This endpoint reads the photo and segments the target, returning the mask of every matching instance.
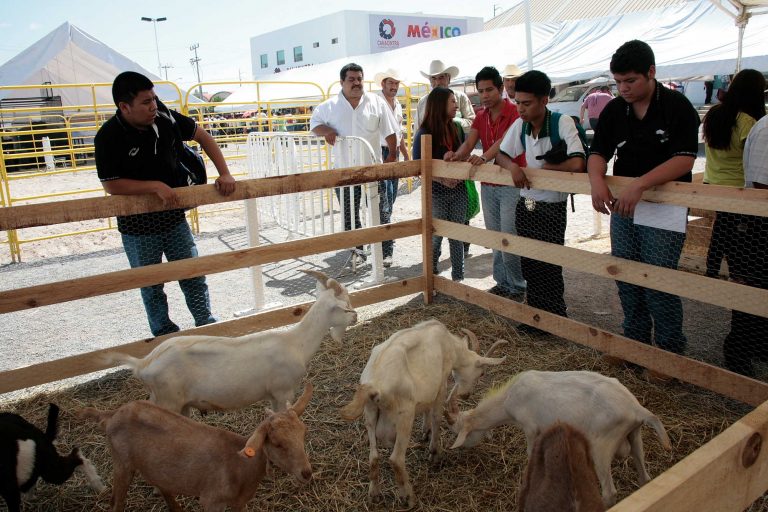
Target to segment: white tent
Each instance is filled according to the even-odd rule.
[[[657,77],[678,79],[697,76],[734,73],[738,51],[738,31],[729,15],[707,0],[698,0],[651,11],[630,13],[608,17],[532,25],[533,66],[547,73],[556,82],[590,78],[607,72],[612,53],[624,42],[631,39],[640,39],[649,43],[656,53]],[[303,81],[317,83],[324,87],[333,84],[338,92],[339,70],[345,63],[354,61],[363,66],[366,76],[372,80],[375,73],[390,67],[399,68],[405,83],[425,82],[419,71],[427,68],[431,60],[440,59],[459,68],[461,77],[472,77],[484,65],[494,65],[500,69],[511,62],[527,69],[524,25],[514,25],[455,38],[433,41],[383,53],[348,57],[323,64],[290,70],[265,77],[265,81]],[[743,40],[743,66],[768,71],[768,15],[751,19]],[[234,104],[257,100],[253,86],[235,92],[227,99],[227,103]],[[286,88],[274,87],[274,96],[268,87],[261,86],[260,98],[290,97]],[[744,0],[754,2],[767,0]]]
[[[75,26],[65,22],[54,30],[0,67],[0,85],[7,86],[49,84],[111,84],[116,75],[124,71],[134,71],[142,73],[154,81],[163,80],[158,77],[135,62],[122,55]],[[93,104],[93,99],[89,88],[53,88],[53,95],[60,96],[64,106]],[[40,96],[39,89],[0,89],[0,99]],[[100,104],[112,104],[111,86],[96,87],[96,102]],[[178,93],[173,86],[158,84],[156,91],[161,98],[178,98]]]

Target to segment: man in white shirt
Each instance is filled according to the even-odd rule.
[[[458,68],[454,66],[446,67],[442,61],[438,60],[433,60],[430,64],[430,69],[426,72],[420,72],[424,77],[429,79],[431,89],[438,87],[444,87],[448,88],[451,80],[455,78],[459,72]],[[470,100],[463,91],[453,90],[455,98],[459,108],[455,119],[459,121],[465,132],[469,131],[475,118],[475,113]],[[425,116],[426,104],[428,95],[422,96],[417,104],[417,110],[415,120],[414,132],[419,128]]]
[[[516,81],[523,73],[518,66],[511,64],[506,66],[502,72],[503,84],[504,90],[502,94],[502,99],[509,99],[510,101],[514,101],[515,95],[515,85]]]
[[[310,130],[316,135],[324,137],[327,143],[334,146],[334,167],[339,168],[376,163],[381,163],[380,138],[383,137],[390,152],[385,162],[393,162],[396,158],[396,144],[398,127],[391,109],[380,95],[364,92],[364,77],[362,67],[354,63],[349,63],[340,70],[340,81],[342,90],[338,95],[323,102],[314,109],[310,121]],[[355,229],[361,227],[359,210],[362,192],[360,186],[353,186],[351,195],[348,188],[335,190],[344,213],[344,222],[345,230],[352,230],[352,212],[354,212]],[[363,138],[371,145],[373,162],[357,162],[347,157],[347,153],[336,146],[337,136],[355,136]],[[358,246],[356,254],[362,258],[362,246]],[[351,200],[350,195],[354,196],[353,205]]]
[[[382,88],[381,95],[393,112],[398,129],[396,133],[397,141],[397,151],[402,154],[404,160],[410,160],[402,132],[402,126],[404,117],[402,105],[397,99],[401,78],[396,70],[388,69],[386,71],[375,75],[374,82],[379,83]],[[390,224],[393,207],[397,194],[399,182],[398,178],[380,180],[378,184],[380,219],[381,224]],[[383,267],[390,267],[393,262],[394,241],[390,240],[382,241]],[[381,145],[382,157],[385,161],[390,153],[385,138],[381,137]]]
[[[569,116],[554,114],[546,108],[552,81],[543,72],[532,70],[517,78],[515,98],[520,116],[507,131],[502,141],[496,163],[511,171],[515,185],[521,189],[516,211],[516,227],[519,236],[564,245],[567,216],[566,203],[567,193],[531,188],[523,169],[511,160],[525,153],[528,168],[537,168],[568,172],[585,172],[586,156],[574,122]],[[527,283],[527,305],[567,317],[564,297],[564,285],[562,267],[527,258],[520,258],[523,276]],[[537,329],[526,326],[524,330],[537,333]],[[556,132],[559,140],[553,143]]]

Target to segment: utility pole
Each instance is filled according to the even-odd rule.
[[[200,71],[199,63],[201,59],[197,56],[197,50],[199,47],[199,43],[195,43],[190,46],[190,50],[195,52],[195,57],[190,59],[190,62],[196,69],[197,78],[198,84],[201,82]],[[204,100],[203,99],[202,85],[198,85],[198,94],[200,100]]]
[[[175,67],[172,65],[167,64],[160,67],[165,71],[165,80],[168,81],[168,69]]]
[[[497,11],[498,10],[502,10],[502,7],[498,4],[493,4],[493,16],[495,19]]]

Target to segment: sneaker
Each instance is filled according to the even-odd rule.
[[[385,256],[383,260],[383,266],[386,268],[388,268],[392,266],[393,260],[392,256]]]

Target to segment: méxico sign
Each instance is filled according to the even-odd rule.
[[[411,16],[401,16],[369,15],[369,26],[371,41],[370,53],[375,53],[400,48],[422,42],[459,36],[467,33],[467,23],[466,19],[430,18]]]

